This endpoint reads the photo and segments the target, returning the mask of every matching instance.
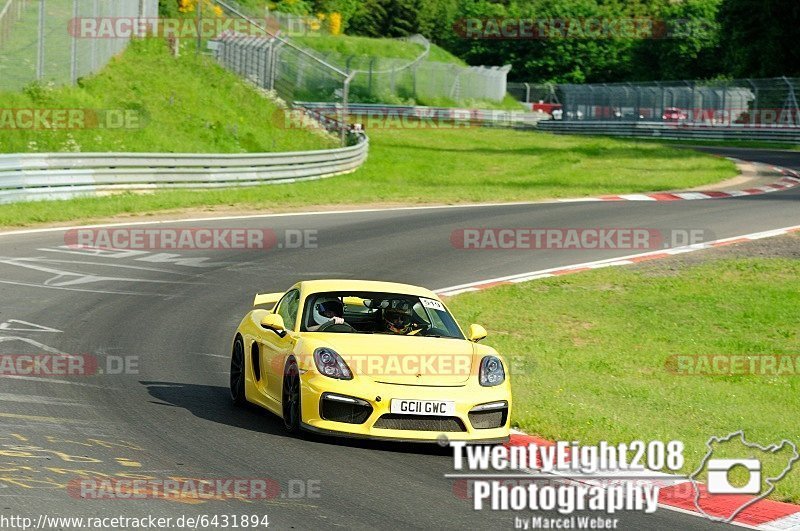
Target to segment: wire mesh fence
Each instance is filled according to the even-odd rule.
[[[348,143],[347,112],[349,86],[352,76],[310,51],[281,36],[233,1],[216,1],[225,12],[226,16],[241,17],[249,22],[260,35],[243,34],[232,31],[223,32],[214,39],[211,44],[215,57],[223,65],[263,89],[273,91],[288,104],[298,101],[324,101],[330,103],[330,110],[325,117],[319,116],[326,128],[338,131],[343,144]]]
[[[102,20],[109,21],[121,19],[153,18],[158,16],[158,0],[0,0],[0,81],[0,90],[12,91],[21,89],[35,81],[63,84],[75,83],[79,77],[98,71],[115,55],[124,50],[131,36],[120,36],[116,33],[106,37],[95,34],[88,36],[82,35],[80,29],[82,23]]]
[[[800,127],[800,109],[798,102],[799,78],[746,79],[719,81],[690,81],[575,85],[571,84],[553,85],[515,84],[510,90],[519,100],[537,106],[551,101],[544,101],[548,97],[559,104],[562,119],[592,121],[649,121],[716,126],[747,127]]]
[[[312,52],[343,71],[353,75],[351,90],[351,101],[366,103],[384,103],[409,102],[420,99],[431,100],[447,99],[456,102],[471,100],[502,101],[506,94],[508,73],[511,66],[467,66],[430,60],[431,43],[422,35],[414,35],[402,40],[419,45],[420,53],[416,58],[408,59],[324,52]],[[331,35],[330,26],[325,23],[332,15],[319,21],[312,17],[269,11],[267,21],[274,24],[286,35]]]
[[[505,96],[509,66],[499,67],[485,67],[481,66],[469,67],[451,63],[429,61],[430,42],[421,35],[415,35],[406,40],[421,45],[423,50],[416,59],[408,60],[369,56],[358,56],[328,55],[325,59],[330,60],[348,72],[354,74],[351,92],[352,100],[365,103],[425,100],[449,100],[455,102],[474,100],[501,101]]]

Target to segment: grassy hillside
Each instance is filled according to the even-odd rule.
[[[88,109],[91,115],[105,116],[109,112],[130,112],[140,120],[139,126],[131,128],[92,127],[72,129],[36,130],[0,128],[0,153],[39,151],[225,152],[230,153],[321,149],[334,146],[336,142],[318,133],[284,128],[280,111],[257,91],[217,65],[212,59],[186,51],[177,59],[170,55],[163,40],[147,39],[133,42],[126,52],[116,58],[99,74],[81,80],[79,86],[58,88],[31,84],[22,92],[0,92],[0,109]]]
[[[341,35],[337,36],[323,35],[310,35],[302,37],[294,37],[294,41],[324,53],[332,52],[342,56],[373,57],[404,59],[412,60],[419,56],[424,50],[423,46],[417,43],[394,39],[378,39],[363,37]],[[428,60],[465,66],[465,62],[436,45],[432,44]]]

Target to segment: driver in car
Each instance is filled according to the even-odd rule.
[[[406,300],[390,301],[389,307],[383,310],[383,319],[386,332],[399,335],[416,335],[424,328],[413,322],[413,310],[410,302]]]
[[[313,311],[313,319],[316,325],[307,327],[307,331],[316,331],[323,326],[332,322],[334,324],[345,324],[344,316],[344,308],[343,304],[339,299],[333,298],[321,298],[316,301]]]

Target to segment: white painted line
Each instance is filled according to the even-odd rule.
[[[474,203],[443,205],[429,205],[383,208],[368,208],[345,210],[328,210],[225,216],[210,217],[180,218],[152,221],[137,221],[68,226],[33,229],[23,229],[0,232],[0,237],[5,236],[48,233],[82,229],[158,225],[176,223],[211,222],[222,221],[307,216],[357,214],[364,213],[393,212],[446,209],[498,207],[519,206],[581,202],[605,201],[598,197],[587,197],[585,198],[569,198],[535,201],[505,202],[495,203]],[[687,195],[692,199],[707,199],[707,195],[697,192],[683,192],[655,191],[651,193],[670,193],[677,196]],[[642,201],[658,201],[644,194],[626,194],[623,198],[629,197]],[[734,196],[750,194],[734,192],[727,192]]]
[[[570,198],[558,199],[557,202],[564,203],[568,203],[589,202],[595,202],[604,201],[600,198],[594,197],[590,197],[588,198]]]
[[[619,261],[611,262],[600,264],[596,264],[588,267],[594,269],[598,269],[607,267],[611,267],[634,264],[634,262],[627,260],[623,260]]]
[[[782,531],[791,531],[800,530],[800,511],[767,523],[761,525],[756,529]]]
[[[120,295],[149,296],[165,296],[165,293],[151,292],[138,292],[118,291],[102,290],[79,288],[68,287],[48,285],[24,282],[4,280],[0,280],[0,283],[18,286],[41,288],[59,290],[78,292],[93,293]],[[177,295],[170,295],[170,297],[174,297]]]
[[[2,336],[0,339],[0,343],[15,341],[20,341],[28,344],[48,352],[68,358],[76,359],[81,357],[62,352],[54,348],[29,338],[14,336]]]
[[[548,273],[540,274],[533,275],[511,280],[510,282],[514,283],[532,281],[530,280],[535,280],[543,278],[549,278],[555,275]]]
[[[104,386],[74,381],[56,379],[48,377],[20,376],[22,375],[4,375],[0,376],[0,380],[5,379],[9,379],[31,381],[50,384],[50,383],[72,385],[76,386],[110,390],[114,390],[116,388]]]
[[[706,518],[698,512],[685,509],[678,507],[668,505],[659,503],[658,508],[664,509],[672,511],[697,517],[701,517]],[[757,529],[759,528],[743,523],[735,521],[726,522],[727,525],[731,525],[748,529]]]
[[[445,290],[438,292],[439,294],[451,296],[456,295],[463,293],[477,291],[480,289],[472,287],[471,288],[459,289],[461,290],[447,291]]]
[[[710,196],[700,192],[680,192],[672,194],[683,199],[688,200],[708,199]]]
[[[62,333],[62,331],[60,330],[16,319],[10,319],[0,325],[0,330],[16,331],[35,332]],[[18,325],[24,325],[21,327]]]
[[[178,218],[154,221],[137,221],[87,225],[80,225],[34,229],[25,229],[0,232],[0,237],[7,236],[59,232],[82,229],[139,226],[160,225],[180,223],[259,219],[290,217],[352,214],[371,213],[447,209],[521,206],[545,204],[560,204],[562,200],[544,200],[539,201],[504,202],[498,203],[477,203],[442,205],[430,205],[382,208],[370,208],[343,210],[329,210],[276,213],[211,217],[185,218]],[[595,198],[584,198],[588,201],[599,200]]]
[[[619,197],[626,200],[635,201],[657,201],[656,199],[647,195],[643,194],[626,194],[624,195],[619,195]]]
[[[637,254],[576,264],[570,264],[542,270],[482,280],[435,290],[438,294],[452,295],[466,291],[476,291],[483,285],[501,282],[521,282],[552,275],[552,273],[584,268],[594,268],[615,263],[619,265],[626,265],[634,259],[662,254],[678,254],[711,248],[715,244],[733,241],[740,239],[746,239],[753,240],[786,234],[790,231],[800,229],[800,225],[720,239],[694,245],[653,251]]]

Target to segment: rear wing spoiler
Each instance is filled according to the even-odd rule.
[[[272,307],[283,297],[284,293],[280,292],[281,293],[276,293],[256,294],[254,299],[253,306],[259,306],[263,305],[267,306]]]

